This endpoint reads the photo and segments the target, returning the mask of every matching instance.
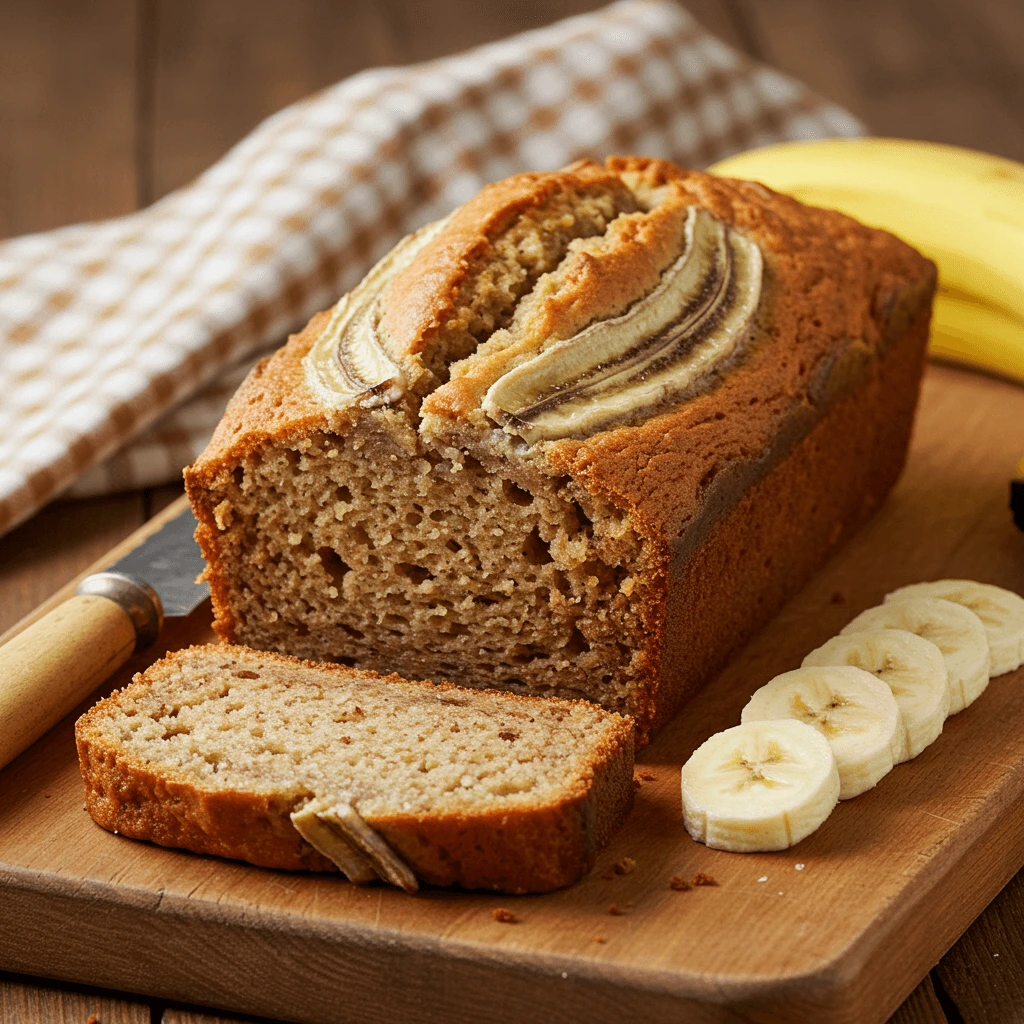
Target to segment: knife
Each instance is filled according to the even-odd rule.
[[[209,584],[195,581],[206,565],[193,535],[197,522],[188,506],[137,547],[107,569],[84,578],[73,595],[0,647],[0,769],[56,724],[135,653],[155,644],[166,616],[187,616],[209,595]]]

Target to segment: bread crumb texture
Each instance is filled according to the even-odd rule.
[[[287,815],[312,799],[351,804],[425,880],[472,885],[490,869],[471,864],[480,830],[491,848],[522,860],[522,885],[499,886],[513,890],[545,885],[545,878],[530,880],[531,858],[553,859],[542,871],[582,874],[629,809],[633,733],[629,722],[585,702],[546,701],[404,680],[224,646],[195,647],[164,659],[82,716],[76,730],[89,810],[100,824],[132,836],[277,866],[331,868],[299,838]],[[456,833],[470,850],[462,864],[442,841],[446,832]],[[538,848],[524,856],[523,846],[532,840]]]

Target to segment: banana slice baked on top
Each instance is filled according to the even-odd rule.
[[[524,693],[587,698],[634,717],[639,741],[646,741],[878,506],[902,468],[921,377],[935,277],[934,265],[896,238],[831,212],[806,207],[756,184],[697,174],[654,159],[616,158],[499,181],[445,219],[406,238],[355,289],[254,370],[235,397],[208,448],[185,475],[211,582],[217,630],[226,640],[298,656]]]

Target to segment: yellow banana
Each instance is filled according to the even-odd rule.
[[[970,296],[939,288],[933,310],[930,351],[934,357],[977,367],[1024,383],[1024,323],[1008,316],[1000,309],[983,303]]]
[[[935,261],[939,268],[940,291],[934,311],[931,352],[936,356],[962,362],[1024,382],[1024,164],[952,146],[894,139],[836,139],[771,146],[738,154],[711,167],[713,173],[756,180],[810,204],[840,210],[868,224],[892,231]]]

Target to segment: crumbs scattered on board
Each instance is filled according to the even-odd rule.
[[[512,911],[506,908],[498,908],[493,911],[493,915],[494,920],[500,923],[513,924],[519,921]]]
[[[100,1019],[96,1014],[90,1014],[85,1024],[101,1024]]]
[[[695,887],[699,887],[718,886],[718,882],[709,874],[701,872],[688,881],[677,874],[670,877],[668,885],[670,889],[677,891],[688,891]]]
[[[607,939],[602,935],[595,935],[593,941],[601,944],[606,943]]]
[[[625,857],[614,864],[613,869],[615,874],[624,875],[631,873],[636,867],[636,860],[630,857]]]
[[[650,772],[644,771],[639,771],[635,774],[639,779],[645,782],[651,782],[656,780],[656,776]]]
[[[616,916],[623,916],[625,912],[617,907],[615,903],[609,905],[607,912],[609,915]]]

